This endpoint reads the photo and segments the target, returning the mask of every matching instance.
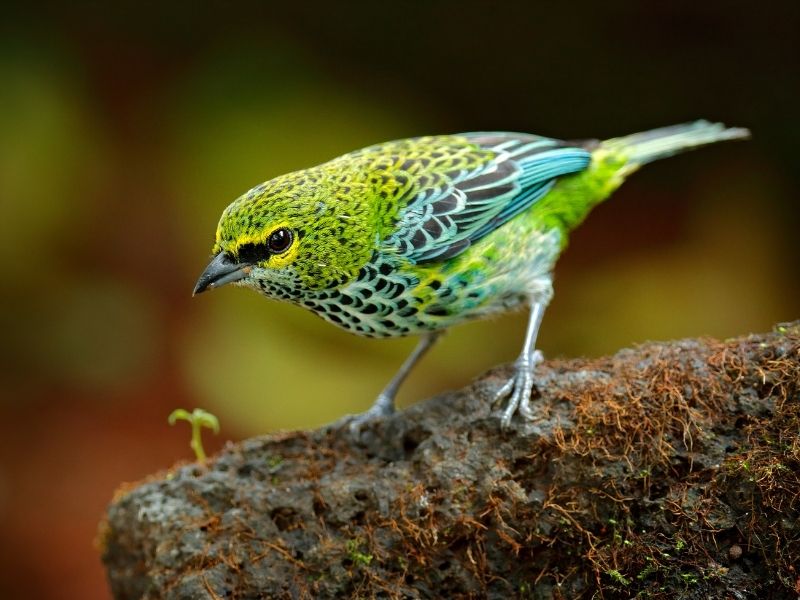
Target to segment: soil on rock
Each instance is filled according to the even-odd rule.
[[[632,598],[796,598],[800,592],[800,348],[800,326],[793,323],[771,333],[726,341],[694,340],[641,346],[604,359],[545,362],[537,367],[536,419],[528,424],[518,420],[505,432],[488,401],[510,373],[508,367],[492,371],[468,388],[421,403],[382,422],[371,424],[356,441],[345,425],[257,438],[228,446],[205,467],[181,466],[117,494],[102,529],[103,557],[115,599],[212,599],[366,597],[397,598]]]

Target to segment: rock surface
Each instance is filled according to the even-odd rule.
[[[368,427],[357,441],[344,426],[266,436],[231,444],[205,466],[183,465],[118,492],[100,529],[103,558],[115,599],[388,598],[634,598],[798,598],[800,583],[800,323],[778,326],[775,332],[725,341],[697,340],[648,344],[602,359],[549,361],[537,366],[536,419],[528,425],[517,418],[509,431],[503,431],[489,400],[511,371],[505,366],[488,373],[466,389],[437,397]]]

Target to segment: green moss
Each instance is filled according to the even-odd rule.
[[[363,567],[369,566],[373,559],[373,555],[361,552],[360,549],[363,543],[360,538],[356,538],[346,541],[346,550],[351,561],[356,565],[365,566]]]
[[[631,581],[622,575],[619,571],[615,569],[605,571],[607,575],[616,582],[621,584],[625,586],[630,586]]]

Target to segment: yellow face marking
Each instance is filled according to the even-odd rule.
[[[299,252],[299,238],[293,231],[292,241],[289,247],[281,254],[270,255],[269,259],[266,266],[275,269],[279,269],[287,266],[292,263],[293,263]]]
[[[270,229],[258,235],[244,235],[236,239],[234,246],[231,250],[237,257],[239,248],[247,244],[261,245],[266,244],[270,236],[277,230],[283,228],[287,229],[292,232],[292,241],[289,247],[280,254],[271,254],[267,260],[259,263],[261,266],[272,269],[280,269],[286,267],[294,261],[299,251],[299,238],[294,229],[287,222],[282,222],[277,224]]]

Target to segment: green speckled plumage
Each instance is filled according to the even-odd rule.
[[[225,209],[219,224],[214,248],[215,260],[198,283],[197,291],[230,282],[256,289],[270,297],[293,302],[356,334],[379,337],[425,334],[468,320],[526,305],[536,308],[537,320],[552,296],[552,270],[570,231],[640,165],[699,145],[747,136],[746,130],[728,129],[721,125],[700,121],[605,141],[566,142],[519,133],[474,133],[405,139],[365,148],[311,168],[275,178],[250,190]],[[530,368],[532,347],[526,349],[524,368]],[[538,320],[529,337],[535,338]]]
[[[253,269],[251,276],[241,282],[274,297],[305,306],[333,323],[367,336],[404,335],[448,327],[465,319],[514,308],[531,292],[549,296],[549,272],[566,238],[565,229],[584,215],[593,199],[582,193],[582,188],[614,175],[605,162],[598,163],[585,183],[574,184],[567,195],[557,187],[548,194],[561,201],[547,203],[544,211],[525,210],[553,188],[552,166],[559,174],[585,168],[592,155],[584,148],[522,134],[470,134],[466,136],[427,137],[388,143],[349,154],[314,168],[285,175],[252,189],[227,208],[221,220],[214,252],[227,252],[237,258],[254,250],[276,226],[287,227],[297,233],[296,259],[276,269],[268,263]],[[524,192],[531,197],[510,211],[505,210]]]

